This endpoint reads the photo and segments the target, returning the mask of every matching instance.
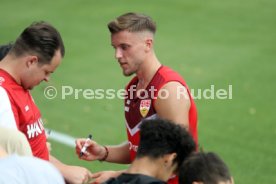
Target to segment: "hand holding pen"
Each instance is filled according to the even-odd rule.
[[[82,157],[86,151],[88,146],[88,143],[91,139],[92,141],[92,136],[90,133],[87,139],[86,139],[84,144],[80,152],[79,156]]]
[[[90,161],[99,160],[103,158],[103,153],[104,155],[105,151],[103,152],[104,147],[98,144],[98,143],[93,140],[92,141],[92,136],[91,134],[85,139],[86,138],[82,138],[76,139],[76,152],[80,159],[86,160]]]

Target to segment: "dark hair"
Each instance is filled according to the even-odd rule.
[[[207,153],[201,152],[197,152],[199,153],[194,153],[185,160],[181,167],[179,171],[179,183],[184,184],[191,184],[195,181],[202,182],[205,184],[212,184],[217,183],[221,181],[227,181],[231,180],[231,175],[228,168],[221,158],[217,155],[216,154],[211,152]]]
[[[42,21],[40,22],[35,22],[25,29],[17,39],[14,44],[10,52],[16,56],[21,56],[25,54],[26,53],[33,54],[37,54],[40,63],[48,64],[51,61],[57,50],[60,50],[62,57],[64,57],[65,51],[64,45],[61,37],[59,33],[53,26],[48,23]]]
[[[6,56],[12,47],[12,45],[10,42],[9,44],[1,45],[0,46],[0,61]]]
[[[109,31],[113,34],[118,32],[126,30],[130,32],[150,31],[150,32],[154,34],[156,30],[156,25],[154,21],[148,16],[142,14],[129,12],[118,17],[114,20],[109,23],[108,24]]]
[[[150,120],[144,120],[140,128],[140,141],[139,146],[136,157],[139,158],[146,156],[154,159],[159,158],[167,154],[176,153],[177,155],[174,161],[178,166],[182,163],[184,159],[194,151],[196,147],[195,143],[191,135],[182,127],[170,121],[161,119],[154,119]]]

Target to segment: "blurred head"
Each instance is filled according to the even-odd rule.
[[[4,148],[3,149],[2,145],[0,145],[0,158],[6,157],[8,155]]]
[[[51,73],[53,73],[60,63],[65,53],[64,45],[61,37],[58,31],[51,25],[45,22],[37,22],[32,24],[24,30],[14,43],[9,53],[12,57],[21,58],[26,64],[26,68],[20,77],[21,85],[26,89],[31,89],[42,81],[48,81]]]
[[[140,141],[139,146],[136,157],[137,159],[141,158],[146,157],[150,158],[152,160],[163,159],[164,165],[169,168],[165,171],[169,171],[172,173],[162,173],[164,174],[168,174],[168,178],[172,174],[177,171],[183,160],[195,150],[196,146],[194,141],[190,134],[185,129],[178,125],[167,120],[157,119],[153,119],[151,120],[145,120],[142,124],[140,128]]]
[[[0,61],[7,55],[10,50],[12,46],[11,42],[10,44],[2,45],[0,47]]]
[[[152,52],[154,35],[156,30],[156,25],[154,21],[148,16],[142,14],[134,13],[127,13],[118,17],[114,20],[108,23],[108,28],[111,34],[111,44],[115,50],[115,57],[118,61],[123,70],[123,74],[128,77],[139,70],[140,66],[147,57]]]
[[[194,153],[185,160],[181,167],[179,171],[179,183],[184,184],[232,184],[234,183],[228,168],[221,158],[217,155],[216,154],[211,152],[207,153],[201,152],[197,152],[199,153]]]

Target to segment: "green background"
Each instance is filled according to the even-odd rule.
[[[73,94],[62,100],[61,91],[62,86],[71,86],[75,89],[122,89],[130,79],[122,76],[122,72],[114,57],[114,51],[110,43],[110,36],[106,26],[109,21],[122,14],[129,11],[142,12],[151,16],[156,21],[158,26],[155,43],[156,54],[161,62],[179,72],[185,79],[191,89],[210,89],[211,84],[217,89],[227,89],[230,84],[233,89],[233,99],[221,100],[197,99],[198,117],[199,141],[204,150],[217,152],[228,165],[237,183],[249,184],[254,183],[276,183],[276,149],[275,100],[276,38],[276,0],[234,0],[230,1],[212,0],[207,1],[201,0],[150,0],[129,1],[125,0],[111,1],[82,0],[76,1],[54,0],[40,1],[28,0],[22,1],[0,0],[0,43],[3,44],[15,40],[24,28],[34,21],[45,20],[52,24],[61,32],[66,48],[66,55],[61,65],[52,76],[50,82],[41,84],[32,93],[37,104],[41,110],[46,127],[76,137],[86,137],[89,133],[93,134],[95,140],[102,144],[116,144],[126,140],[123,109],[123,101],[119,99],[85,99],[82,93],[76,93],[77,100]],[[64,162],[70,164],[85,166],[93,172],[104,170],[121,169],[127,166],[104,163],[80,161],[77,157],[74,149],[52,141],[52,154]],[[58,91],[57,97],[53,100],[46,99],[42,91],[49,85],[55,86]]]

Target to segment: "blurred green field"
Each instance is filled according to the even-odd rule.
[[[109,40],[110,36],[106,26],[107,22],[120,14],[131,11],[142,12],[151,16],[156,20],[158,28],[155,43],[155,47],[158,57],[162,63],[171,67],[183,75],[186,81],[192,89],[206,89],[213,85],[217,88],[227,89],[230,84],[233,88],[233,100],[196,100],[199,120],[199,141],[204,150],[217,152],[229,166],[237,184],[266,183],[276,183],[276,146],[275,142],[276,134],[275,116],[276,102],[274,94],[275,90],[276,68],[276,0],[237,0],[227,1],[211,0],[207,1],[199,0],[188,0],[130,1],[124,0],[114,1],[72,0],[46,1],[24,0],[20,1],[0,0],[0,13],[1,17],[0,26],[0,43],[6,43],[15,39],[25,27],[34,21],[43,20],[50,22],[61,31],[66,47],[66,55],[61,66],[52,76],[51,82],[40,85],[32,92],[37,104],[40,108],[47,128],[63,132],[75,137],[86,137],[89,133],[93,133],[94,139],[103,144],[114,144],[126,140],[123,109],[123,101],[119,99],[86,99],[78,92],[79,100],[72,96],[61,99],[61,86],[71,86],[76,89],[121,89],[131,79],[123,77],[121,70],[114,58],[114,53]],[[79,161],[73,149],[52,141],[53,155],[66,163],[85,166],[94,172],[98,171],[124,168],[127,166],[95,162]],[[53,84],[58,90],[58,96],[53,100],[49,100],[43,95],[44,88]]]

